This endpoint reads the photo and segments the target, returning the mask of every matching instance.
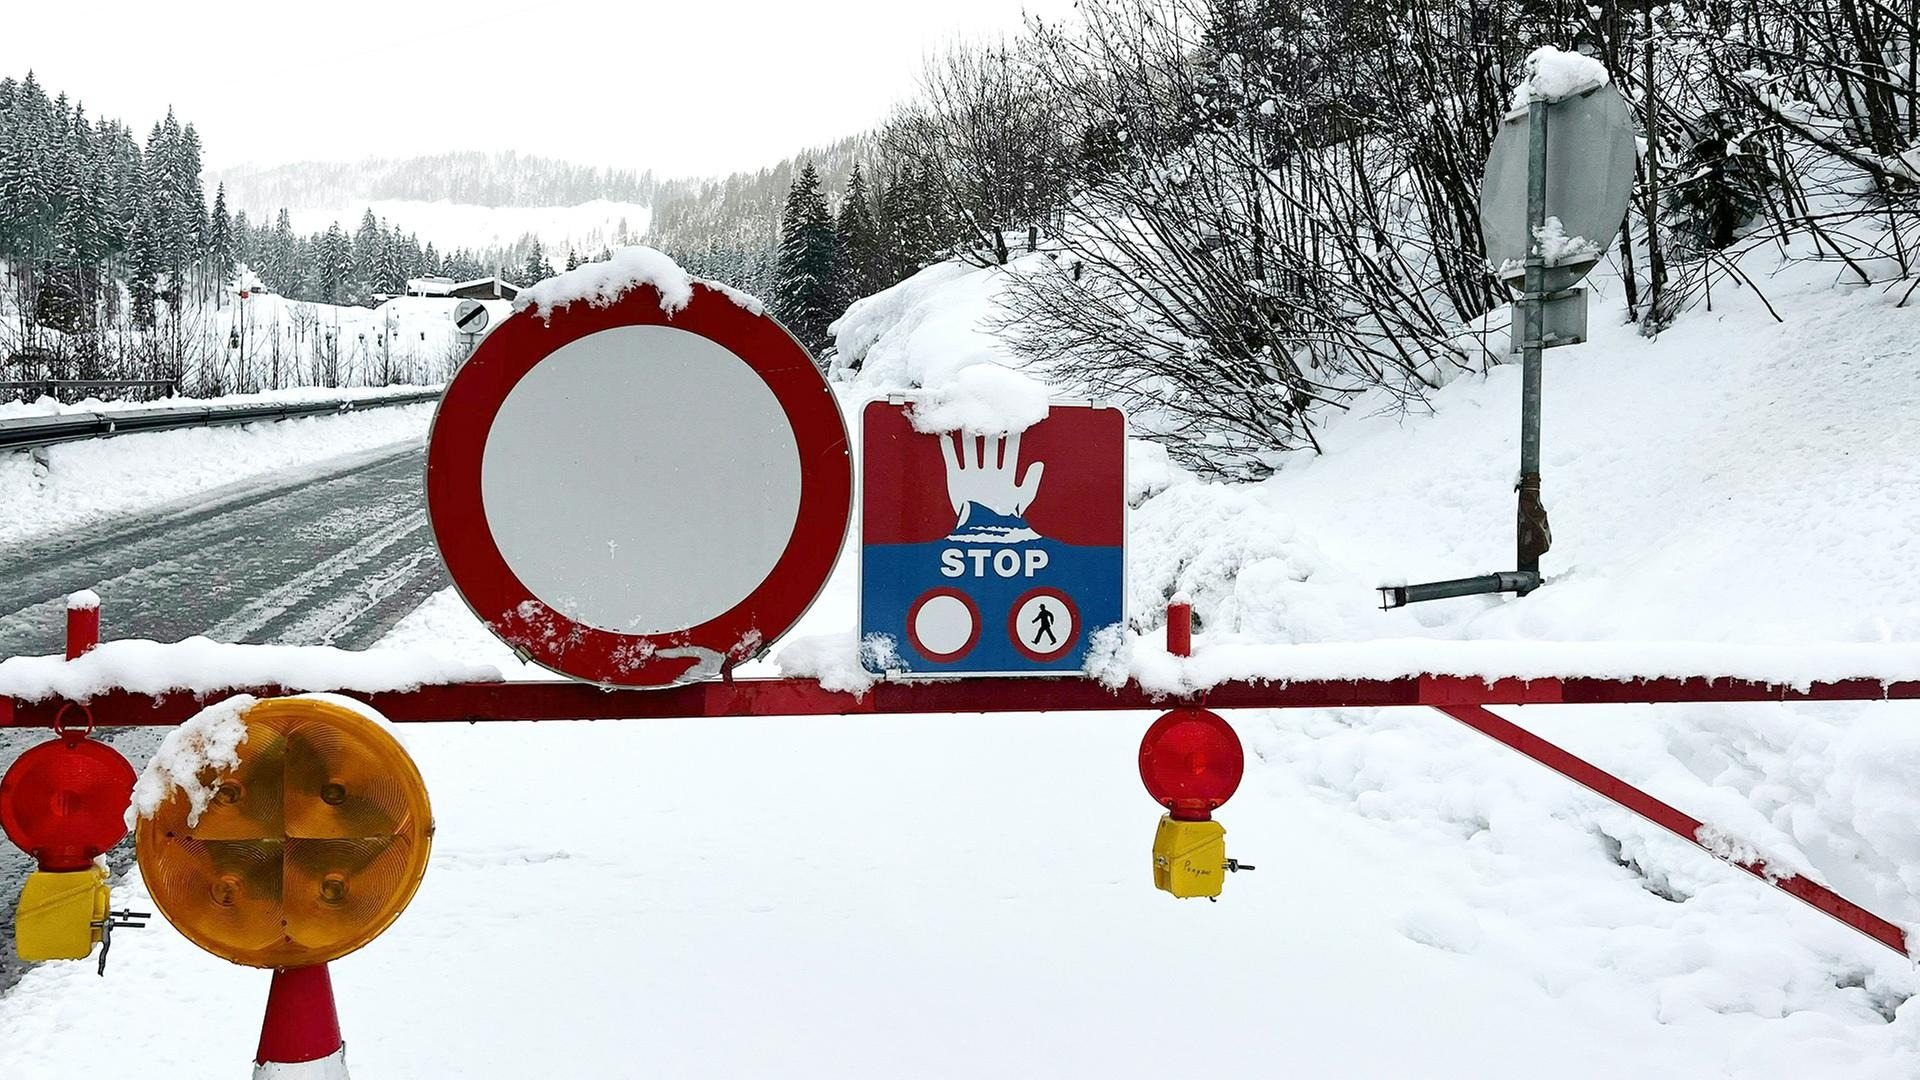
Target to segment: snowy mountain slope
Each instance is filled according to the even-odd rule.
[[[537,237],[554,262],[563,264],[567,251],[577,251],[584,257],[637,240],[649,227],[651,209],[645,204],[598,199],[575,205],[492,207],[448,201],[382,199],[345,202],[335,205],[290,207],[292,228],[302,235],[323,230],[336,221],[351,231],[369,208],[375,216],[419,237],[422,243],[433,242],[443,251],[464,248],[476,250],[510,246],[529,235]],[[272,215],[278,208],[249,209],[251,213]]]

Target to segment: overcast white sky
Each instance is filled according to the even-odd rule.
[[[47,88],[84,100],[90,112],[126,119],[140,136],[171,104],[201,131],[209,168],[310,159],[341,160],[463,149],[512,149],[589,163],[653,168],[664,175],[706,174],[764,166],[798,149],[868,128],[910,90],[924,54],[948,41],[1014,31],[1025,11],[1055,20],[1071,12],[1071,0],[531,0],[468,0],[444,5],[395,0],[96,2],[7,1],[6,30],[0,34],[0,73],[19,77],[32,67]]]

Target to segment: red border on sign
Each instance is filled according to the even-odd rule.
[[[934,662],[947,663],[959,660],[972,650],[979,640],[983,623],[981,615],[973,599],[965,593],[952,587],[936,587],[921,595],[910,605],[906,620],[906,634],[912,647],[924,658]],[[941,653],[931,650],[918,639],[915,625],[918,614],[925,604],[939,596],[949,596],[960,600],[967,610],[971,621],[969,638],[953,652]]]
[[[1082,632],[1082,621],[1079,609],[1066,594],[1052,587],[1042,586],[1030,590],[1017,598],[1010,607],[1007,623],[1008,635],[1017,651],[1028,659],[1043,663],[1058,660],[1069,651]],[[1062,604],[1073,619],[1072,633],[1053,651],[1043,652],[1030,648],[1023,640],[1019,632],[1019,613],[1027,602],[1038,597],[1045,597],[1057,600]]]
[[[548,320],[527,309],[498,324],[451,381],[440,403],[428,444],[426,486],[429,522],[455,588],[491,631],[529,659],[564,675],[614,686],[657,686],[675,682],[700,663],[701,656],[674,650],[695,650],[735,661],[754,655],[796,623],[824,585],[837,558],[851,512],[852,466],[846,429],[831,391],[806,350],[774,319],[742,308],[723,292],[696,281],[688,305],[670,314],[662,310],[659,291],[643,285],[603,308],[582,300],[556,310]],[[576,622],[536,598],[505,563],[484,517],[480,472],[487,438],[498,411],[519,380],[558,348],[600,331],[634,325],[667,325],[711,339],[747,363],[768,386],[788,418],[800,455],[800,498],[794,533],[766,578],[738,604],[707,621],[682,630],[644,635],[621,634]]]

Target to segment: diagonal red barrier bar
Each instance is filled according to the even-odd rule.
[[[1653,796],[1481,706],[1472,704],[1443,704],[1434,707],[1471,728],[1528,757],[1761,880],[1904,956],[1909,956],[1906,934],[1900,927],[1850,901],[1825,886],[1799,876],[1777,874],[1761,860],[1745,861],[1724,856],[1701,842],[1703,823]]]

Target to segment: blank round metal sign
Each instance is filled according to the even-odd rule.
[[[688,304],[668,313],[652,286],[640,286],[605,307],[578,300],[543,317],[530,310],[514,314],[491,334],[451,382],[436,416],[428,450],[427,503],[435,539],[457,590],[490,630],[526,658],[571,677],[614,686],[651,686],[704,677],[761,651],[798,620],[830,574],[847,526],[852,495],[847,435],[832,394],[805,350],[777,323],[718,290],[695,284]]]

